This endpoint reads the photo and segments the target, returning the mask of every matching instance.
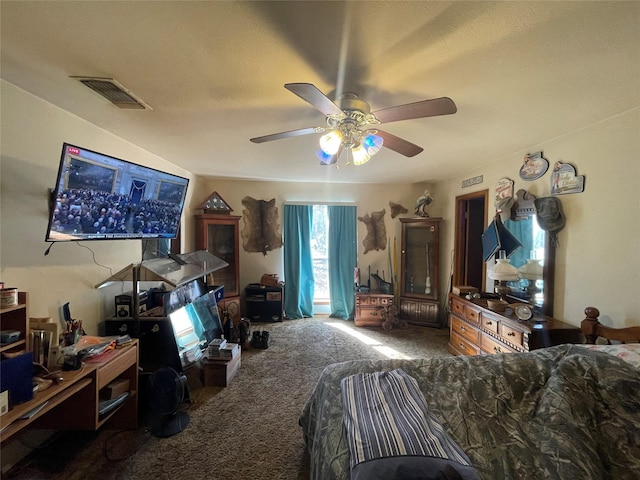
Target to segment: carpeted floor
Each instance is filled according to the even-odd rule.
[[[26,480],[77,480],[91,478],[114,480],[251,479],[308,480],[308,462],[298,417],[322,369],[328,364],[354,359],[382,359],[392,355],[402,355],[413,358],[447,356],[448,329],[435,329],[410,325],[407,329],[384,330],[376,328],[355,328],[353,322],[323,317],[287,321],[279,323],[253,324],[251,330],[266,330],[270,332],[269,348],[265,350],[247,350],[242,352],[242,367],[228,387],[195,387],[191,389],[191,405],[185,405],[190,416],[190,424],[183,432],[168,438],[153,438],[144,427],[136,431],[64,432],[2,476],[7,479]]]

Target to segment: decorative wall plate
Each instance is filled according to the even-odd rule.
[[[563,163],[558,161],[554,165],[551,177],[551,194],[556,195],[576,193],[580,193],[584,191],[584,181],[585,177],[581,175],[576,175],[576,171],[574,166],[567,163]]]
[[[531,154],[526,154],[519,172],[520,176],[523,180],[531,181],[539,178],[545,174],[549,167],[549,161],[542,156],[542,151]]]

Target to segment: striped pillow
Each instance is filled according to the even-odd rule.
[[[479,479],[467,456],[443,429],[437,418],[427,410],[426,403],[415,379],[400,369],[390,371],[351,375],[341,381],[343,405],[343,418],[351,454],[351,479],[433,479],[446,478]]]

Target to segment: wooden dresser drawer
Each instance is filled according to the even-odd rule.
[[[483,312],[480,317],[480,324],[484,330],[490,331],[497,334],[498,332],[500,321],[496,318],[490,315],[488,315]]]
[[[381,326],[383,321],[382,315],[383,307],[376,307],[366,306],[364,307],[356,307],[356,312],[355,316],[354,321],[355,326]]]
[[[393,295],[386,295],[382,294],[378,295],[374,294],[356,294],[356,305],[365,306],[384,306],[393,305]]]
[[[450,316],[451,327],[451,331],[456,333],[460,335],[472,343],[477,345],[479,340],[479,334],[478,330],[462,320],[454,316]]]
[[[514,329],[504,323],[500,324],[500,336],[510,343],[514,344],[518,346],[523,346],[523,333],[520,331]]]
[[[479,308],[475,308],[468,305],[465,305],[464,312],[464,318],[471,322],[475,324],[479,324],[480,320],[480,310]]]
[[[499,342],[488,335],[484,334],[481,334],[481,350],[485,352],[490,354],[503,353],[512,353],[516,352],[516,351]]]
[[[465,308],[464,304],[460,301],[454,298],[452,298],[451,303],[451,312],[456,315],[462,318],[464,318],[464,308]]]
[[[450,341],[453,347],[459,352],[465,355],[477,355],[481,353],[477,346],[468,341],[460,335],[454,332],[450,333]]]

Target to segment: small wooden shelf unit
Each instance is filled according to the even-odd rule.
[[[31,400],[14,405],[8,412],[0,417],[0,442],[4,442],[27,427],[73,430],[96,430],[102,427],[118,429],[137,429],[138,375],[139,356],[138,339],[86,362],[77,370],[59,372],[63,380],[42,391],[36,392]],[[27,292],[19,292],[19,302],[17,306],[0,309],[0,322],[2,329],[12,329],[24,332],[24,336],[17,342],[2,347],[2,351],[27,350],[28,323]],[[101,391],[114,379],[127,379],[129,383],[129,396],[124,403],[103,416],[99,416],[98,407]]]

